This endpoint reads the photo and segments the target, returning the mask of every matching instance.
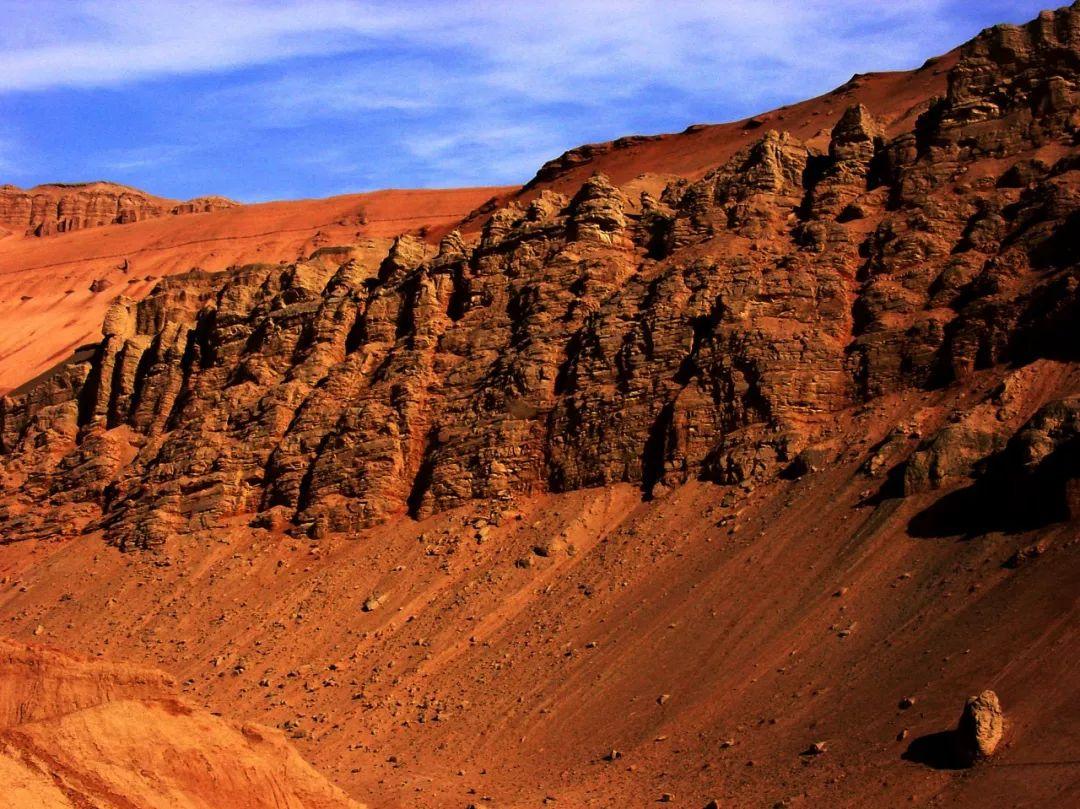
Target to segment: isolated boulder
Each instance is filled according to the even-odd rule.
[[[964,763],[970,764],[993,755],[1003,735],[1003,714],[998,697],[994,691],[988,689],[977,696],[970,697],[966,702],[956,732],[958,751]]]

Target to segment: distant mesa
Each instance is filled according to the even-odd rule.
[[[39,185],[25,190],[13,185],[0,185],[0,227],[13,233],[39,237],[114,224],[124,224],[171,215],[201,213],[235,207],[240,204],[221,196],[203,196],[185,202],[155,196],[134,188],[106,181],[83,183],[56,183]]]

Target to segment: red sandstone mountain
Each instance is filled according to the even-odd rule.
[[[389,246],[389,238],[404,231],[418,231],[456,221],[503,189],[480,188],[453,190],[392,190],[322,199],[242,205],[196,215],[169,216],[83,230],[42,238],[11,236],[0,238],[0,315],[7,327],[0,332],[0,391],[10,390],[47,370],[79,346],[101,339],[101,321],[109,304],[118,294],[141,298],[153,288],[159,278],[198,267],[212,272],[248,262],[294,261],[322,247],[348,244],[383,254]]]
[[[113,226],[51,239],[0,238],[0,316],[12,327],[0,336],[0,392],[16,386],[44,371],[79,345],[97,340],[106,304],[119,292],[141,298],[159,277],[197,267],[212,271],[251,261],[294,261],[320,247],[421,232],[434,242],[457,226],[466,234],[476,234],[495,206],[513,199],[526,204],[545,188],[570,194],[595,171],[601,171],[633,195],[647,189],[656,194],[674,177],[697,179],[772,128],[789,131],[819,148],[827,147],[829,130],[837,115],[850,104],[863,103],[873,110],[891,134],[909,128],[936,95],[944,94],[947,72],[957,59],[955,50],[914,71],[861,74],[829,94],[734,123],[693,126],[681,134],[624,138],[612,143],[585,145],[547,163],[524,188],[488,188],[435,191],[388,191],[332,198],[242,206],[197,217],[137,223],[132,227]],[[21,234],[23,226],[0,223],[0,227]],[[387,243],[375,241],[375,249],[385,252]],[[169,200],[160,202],[161,209],[178,204]],[[98,293],[89,291],[94,282],[103,287]]]
[[[1080,252],[1080,5],[1016,26],[999,26],[917,72],[867,76],[836,93],[741,123],[578,150],[546,166],[523,190],[485,190],[452,230],[420,199],[398,239],[334,246],[275,239],[266,262],[169,275],[142,296],[109,297],[99,341],[1,400],[0,613],[16,638],[35,632],[60,646],[158,665],[183,680],[188,698],[281,728],[334,781],[373,806],[702,806],[1071,805],[1079,800],[1076,666],[1080,483]],[[953,747],[964,700],[990,688],[999,695],[1006,722],[995,758],[968,768]],[[241,209],[168,220],[170,228],[242,215]],[[162,221],[97,230],[133,235]]]

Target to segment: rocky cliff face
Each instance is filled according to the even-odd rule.
[[[238,204],[222,197],[204,197],[182,202],[155,197],[138,190],[110,183],[95,183],[42,185],[26,190],[9,185],[0,186],[0,226],[15,233],[42,236],[113,224],[122,224],[170,215],[204,212],[232,207]]]
[[[749,487],[762,478],[798,470],[829,438],[840,416],[901,389],[965,384],[980,373],[1000,380],[1001,389],[974,402],[967,427],[924,439],[902,477],[908,491],[977,471],[1032,415],[1032,397],[1010,408],[1008,390],[1031,389],[1041,359],[1077,361],[1080,206],[1080,12],[1075,5],[1020,27],[991,28],[965,48],[943,98],[934,101],[912,131],[887,140],[871,109],[851,106],[836,119],[827,151],[817,151],[784,132],[771,131],[699,181],[673,183],[659,196],[631,200],[603,176],[593,176],[570,199],[548,191],[527,206],[495,210],[475,244],[453,232],[436,249],[402,236],[378,266],[323,253],[291,266],[251,266],[229,273],[171,278],[138,303],[118,297],[105,321],[105,339],[89,359],[61,367],[47,380],[6,397],[0,410],[0,444],[6,459],[7,539],[55,534],[59,513],[68,531],[102,526],[120,546],[156,547],[177,533],[210,531],[233,513],[312,535],[357,530],[401,514],[422,516],[473,500],[505,501],[518,494],[634,481],[648,498],[694,476]]]

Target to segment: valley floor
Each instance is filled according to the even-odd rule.
[[[949,522],[947,490],[900,499],[876,496],[883,482],[859,471],[872,448],[891,426],[916,412],[945,415],[949,391],[883,399],[851,419],[849,450],[828,470],[747,490],[692,482],[648,503],[629,485],[517,500],[507,511],[477,505],[417,522],[403,518],[364,532],[310,542],[248,527],[242,519],[213,542],[176,541],[160,555],[122,554],[93,534],[74,540],[10,545],[0,557],[0,632],[104,658],[155,664],[183,681],[186,697],[237,718],[283,727],[315,767],[371,807],[540,806],[646,806],[671,793],[674,805],[700,807],[713,797],[728,806],[1066,806],[1080,800],[1077,645],[1080,556],[1075,522],[1021,534],[993,532],[965,540]],[[935,769],[934,761],[905,760],[913,741],[954,727],[965,698],[989,687],[1000,695],[1007,719],[1005,746],[993,760],[970,770]],[[1017,550],[1039,540],[1045,552],[1016,568],[1002,566]],[[819,740],[828,746],[822,755],[803,755]]]

